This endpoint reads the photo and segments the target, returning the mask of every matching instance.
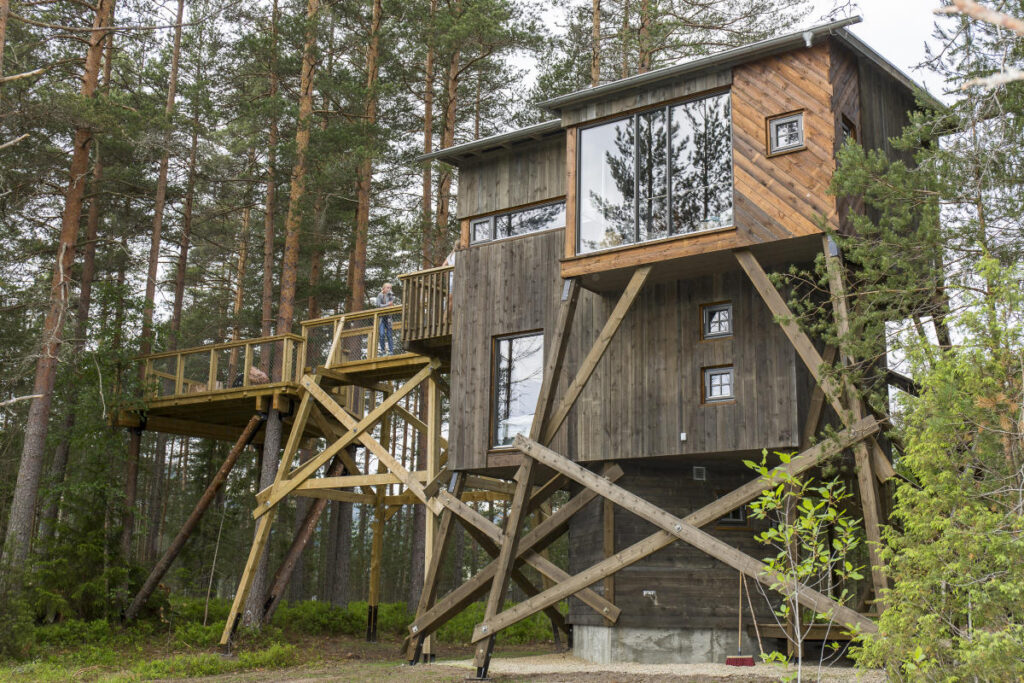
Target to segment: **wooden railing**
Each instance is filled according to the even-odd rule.
[[[441,267],[402,275],[405,317],[405,339],[409,342],[423,341],[448,337],[452,334],[451,312],[453,279],[453,266],[443,266]]]
[[[192,394],[281,383],[296,383],[301,376],[304,339],[299,335],[285,334],[246,340],[242,340],[148,355],[141,360],[145,365],[144,378],[147,396],[151,398],[169,398]]]

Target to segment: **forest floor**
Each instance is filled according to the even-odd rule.
[[[186,652],[179,646],[152,642],[122,653],[111,647],[103,664],[74,664],[77,658],[72,655],[66,661],[0,666],[0,681],[171,681],[198,680],[225,683],[311,682],[318,681],[400,682],[405,683],[463,681],[473,676],[471,646],[442,644],[437,664],[408,667],[401,654],[401,641],[391,636],[373,644],[359,638],[341,635],[288,637],[286,645],[276,644],[261,650],[241,648],[236,657],[224,658],[209,647]],[[592,665],[565,654],[555,654],[550,643],[498,646],[490,668],[493,681],[557,681],[569,683],[648,683],[666,681],[753,681],[766,683],[779,680],[783,672],[777,667],[759,665],[753,669],[732,668],[721,664],[687,665]],[[832,669],[816,680],[841,682],[885,680],[855,669]]]

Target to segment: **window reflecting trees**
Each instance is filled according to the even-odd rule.
[[[620,120],[580,130],[579,136],[578,254],[685,233],[731,225],[733,198],[731,116],[729,93],[724,93],[667,107],[646,111]]]

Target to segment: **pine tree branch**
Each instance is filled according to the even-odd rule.
[[[941,15],[960,14],[997,26],[1003,27],[1015,32],[1019,35],[1024,36],[1024,21],[1004,13],[983,6],[972,0],[952,0],[953,5],[936,9],[934,12]]]

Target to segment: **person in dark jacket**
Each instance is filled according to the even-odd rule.
[[[391,320],[391,316],[382,314],[379,318],[378,341],[380,355],[392,355],[394,351],[393,333]],[[395,304],[395,297],[392,291],[392,286],[390,282],[385,282],[382,287],[381,291],[374,300],[375,306],[379,308],[391,306]]]

